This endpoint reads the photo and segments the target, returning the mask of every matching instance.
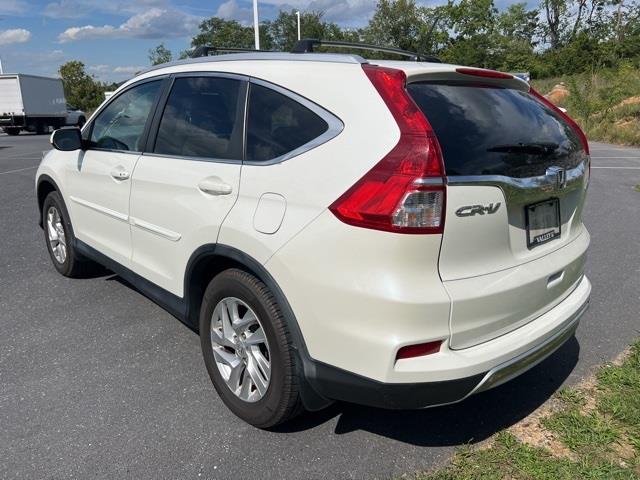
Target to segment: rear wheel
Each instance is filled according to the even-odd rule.
[[[205,292],[200,315],[200,335],[205,365],[216,390],[229,409],[244,421],[261,428],[268,428],[287,421],[301,411],[295,360],[287,327],[279,307],[273,295],[263,283],[251,274],[237,269],[229,269],[216,276],[210,283]]]
[[[42,222],[44,229],[46,244],[53,264],[57,271],[63,275],[69,277],[79,277],[84,275],[90,271],[94,266],[92,262],[80,255],[75,248],[75,239],[67,211],[63,201],[58,192],[54,191],[47,195],[44,201],[42,211],[43,218]]]
[[[7,134],[12,136],[19,135],[20,131],[20,128],[16,127],[7,127],[3,129]]]
[[[78,120],[77,125],[78,128],[82,128],[86,122],[86,121],[85,117],[80,116]]]

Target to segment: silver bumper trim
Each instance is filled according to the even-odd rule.
[[[588,299],[564,324],[557,332],[540,344],[529,350],[495,367],[488,372],[482,380],[465,398],[477,393],[488,390],[503,384],[537,365],[548,357],[562,346],[567,341],[573,336],[577,328],[581,317],[588,308],[589,304]]]

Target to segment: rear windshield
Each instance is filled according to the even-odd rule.
[[[431,123],[442,149],[447,175],[502,175],[519,178],[544,175],[547,168],[551,166],[574,168],[585,158],[580,140],[574,130],[555,112],[538,101],[528,93],[516,90],[463,83],[443,83],[419,82],[407,85],[408,91]]]

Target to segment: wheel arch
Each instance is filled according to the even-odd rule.
[[[38,206],[39,214],[39,224],[41,228],[43,226],[42,221],[42,209],[44,201],[48,194],[55,190],[61,194],[61,191],[56,182],[48,175],[42,174],[38,179],[36,189]]]
[[[197,327],[199,319],[200,308],[203,294],[209,283],[216,275],[229,268],[237,268],[253,275],[265,284],[272,292],[276,298],[287,318],[287,322],[295,324],[290,326],[290,331],[295,330],[299,333],[297,322],[284,294],[275,280],[263,265],[251,256],[233,247],[222,244],[206,244],[194,251],[187,264],[184,283],[184,297],[187,308],[187,321]]]
[[[300,370],[300,392],[306,409],[313,411],[323,408],[333,402],[320,394],[311,386],[310,379],[316,377],[316,366],[309,354],[296,317],[287,299],[277,282],[262,264],[249,255],[233,247],[221,244],[208,244],[200,247],[192,254],[187,265],[184,282],[185,322],[198,331],[200,309],[204,292],[210,281],[217,274],[229,268],[238,268],[253,275],[265,284],[276,298],[288,328],[293,348],[298,358],[298,363]]]

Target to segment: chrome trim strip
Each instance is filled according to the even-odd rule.
[[[141,220],[133,217],[130,217],[129,221],[130,225],[135,226],[141,229],[157,235],[168,240],[175,242],[179,241],[181,238],[181,234],[172,231]]]
[[[447,183],[451,186],[460,186],[464,185],[473,186],[492,186],[499,187],[503,192],[507,201],[511,205],[518,204],[528,204],[535,200],[548,198],[550,194],[556,195],[564,195],[579,188],[584,188],[590,159],[588,157],[573,169],[566,170],[566,182],[562,188],[558,188],[556,175],[547,175],[525,178],[517,178],[499,175],[447,176]]]
[[[93,203],[73,196],[68,197],[74,202],[78,204],[121,221],[127,222],[129,217],[127,215]]]
[[[514,358],[495,367],[488,372],[483,379],[465,398],[477,393],[488,390],[503,384],[537,365],[551,355],[573,336],[578,326],[581,317],[585,312],[590,304],[588,299],[568,320],[563,328],[544,342]]]

